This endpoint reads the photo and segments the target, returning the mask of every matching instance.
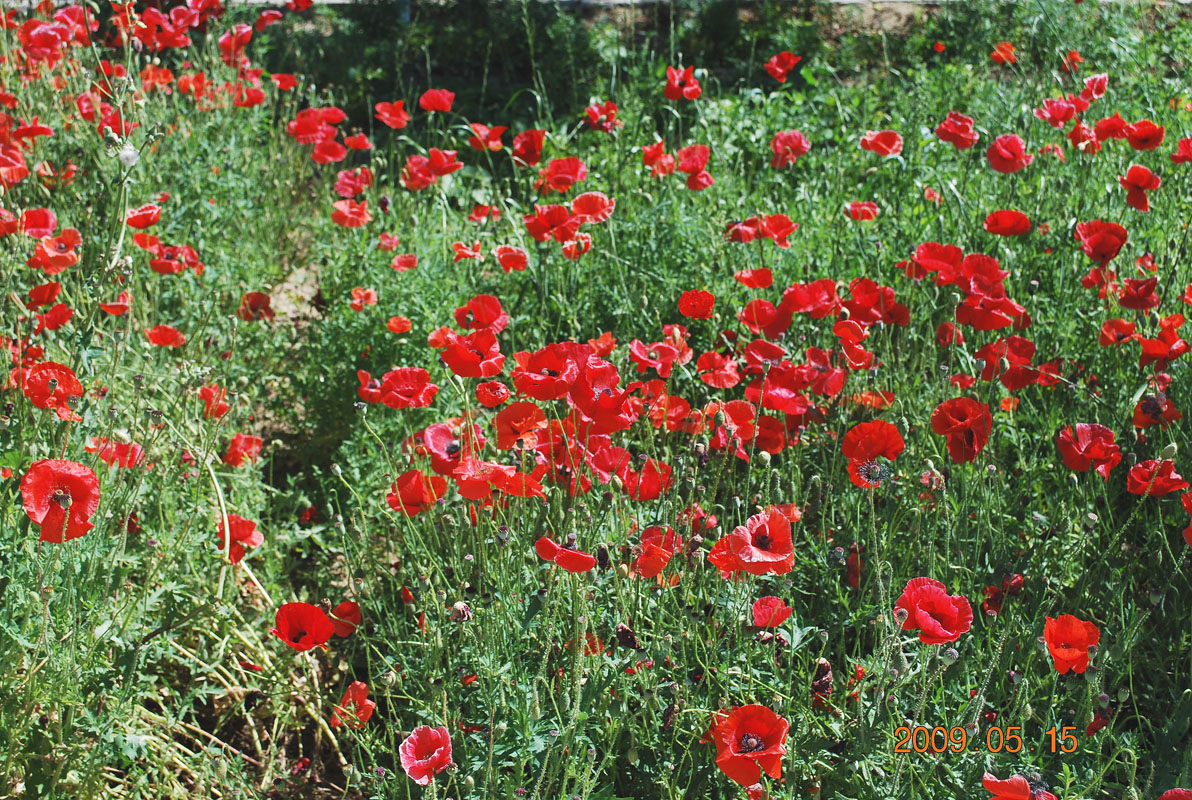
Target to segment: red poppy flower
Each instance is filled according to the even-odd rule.
[[[571,214],[584,217],[583,224],[597,224],[609,220],[615,208],[615,200],[599,192],[588,192],[577,196],[571,203]]]
[[[31,366],[18,380],[25,395],[36,408],[53,409],[60,419],[67,420],[75,418],[72,406],[76,405],[83,394],[83,387],[72,370],[67,366],[46,360]]]
[[[493,426],[497,432],[496,447],[501,450],[509,450],[520,444],[526,449],[533,449],[539,445],[538,432],[548,427],[546,416],[540,407],[534,403],[520,400],[507,406],[493,418]]]
[[[103,303],[98,304],[102,310],[109,315],[120,316],[128,312],[131,304],[131,294],[125,290],[119,293],[115,302]]]
[[[1057,618],[1045,617],[1044,640],[1053,659],[1053,663],[1058,673],[1065,674],[1071,670],[1082,675],[1088,668],[1090,659],[1089,648],[1098,644],[1100,636],[1100,630],[1093,622],[1083,621],[1072,615],[1064,614]]]
[[[419,726],[399,745],[399,753],[402,766],[408,776],[419,785],[428,785],[433,779],[434,775],[452,766],[452,757],[451,744],[448,732],[445,727],[432,728],[428,726]]]
[[[781,761],[786,752],[786,741],[790,723],[769,708],[761,705],[748,705],[735,708],[715,725],[712,734],[717,749],[716,764],[729,778],[746,787],[759,783],[763,769],[772,779],[781,778]]]
[[[902,630],[919,630],[919,638],[924,644],[935,645],[954,641],[970,630],[973,618],[971,603],[962,595],[947,595],[944,583],[925,577],[918,577],[909,581],[895,604],[895,609],[905,611],[906,617],[902,624]]]
[[[294,602],[281,605],[275,615],[275,626],[269,631],[295,650],[302,652],[318,647],[326,648],[326,644],[334,633],[334,626],[326,613],[318,607],[304,602]]]
[[[348,638],[362,623],[362,616],[360,606],[353,601],[345,600],[338,604],[331,612],[330,618],[334,627],[334,635],[341,638]]]
[[[581,573],[589,571],[596,566],[596,558],[590,554],[577,550],[575,534],[569,534],[567,540],[564,545],[559,545],[551,538],[544,536],[539,538],[535,543],[535,549],[540,558],[553,563],[572,573]]]
[[[1149,197],[1147,192],[1160,188],[1162,180],[1145,166],[1131,164],[1125,176],[1119,176],[1119,185],[1128,191],[1126,201],[1129,206],[1141,212],[1149,212]]]
[[[900,134],[893,130],[883,130],[881,131],[867,131],[860,141],[861,149],[872,152],[884,157],[901,155],[903,147],[903,140]]]
[[[683,293],[678,302],[679,312],[684,316],[697,319],[708,319],[712,317],[716,297],[710,292],[699,290],[688,290]]]
[[[1091,259],[1098,262],[1101,267],[1105,267],[1118,254],[1128,238],[1128,231],[1119,224],[1096,219],[1088,222],[1078,223],[1075,229],[1075,238],[1080,241],[1083,252]]]
[[[1034,787],[1025,777],[1018,775],[1013,775],[1003,781],[988,773],[984,773],[982,784],[985,789],[993,794],[992,800],[1059,800],[1056,796],[1048,791]]]
[[[505,402],[510,397],[511,393],[507,386],[497,381],[485,381],[477,385],[475,392],[477,400],[481,405],[487,408],[493,408]]]
[[[146,460],[143,448],[134,442],[120,442],[112,441],[105,437],[92,437],[84,449],[88,452],[95,453],[99,459],[110,466],[116,466],[122,468],[134,468],[145,464]]]
[[[369,688],[363,681],[354,681],[349,686],[339,703],[333,710],[330,724],[333,729],[345,725],[351,728],[358,729],[363,727],[373,715],[377,704],[368,698]]]
[[[765,69],[769,75],[780,83],[784,83],[789,74],[802,59],[802,56],[797,56],[788,51],[783,51],[771,57],[764,66]]]
[[[974,128],[974,119],[952,110],[945,120],[938,125],[935,132],[938,138],[951,144],[959,150],[969,149],[979,141],[979,134]]]
[[[1183,164],[1192,163],[1192,137],[1178,139],[1176,151],[1170,154],[1170,159],[1173,164]]]
[[[768,288],[773,285],[773,274],[771,270],[767,268],[757,268],[742,270],[734,274],[734,279],[748,288],[755,289],[761,289]]]
[[[1161,497],[1176,491],[1186,490],[1192,486],[1175,471],[1174,462],[1169,459],[1160,461],[1155,458],[1137,463],[1128,473],[1128,491],[1133,494]]]
[[[1157,125],[1149,119],[1144,119],[1125,127],[1124,132],[1127,141],[1131,148],[1137,151],[1143,151],[1156,149],[1162,144],[1165,134],[1165,128]]]
[[[1043,102],[1043,108],[1033,109],[1034,115],[1055,128],[1064,128],[1069,121],[1075,116],[1077,110],[1074,104],[1064,99],[1046,98]]]
[[[469,146],[476,150],[485,151],[499,151],[504,147],[500,137],[509,129],[505,126],[497,126],[491,127],[478,123],[473,123],[469,126],[475,134],[468,139]]]
[[[1118,298],[1118,302],[1121,307],[1134,310],[1147,310],[1158,307],[1161,303],[1161,298],[1155,294],[1158,283],[1158,277],[1154,277],[1146,279],[1123,279]]]
[[[446,365],[457,375],[465,377],[490,378],[500,373],[506,357],[499,350],[499,344],[493,331],[487,327],[464,336],[452,333],[447,336],[447,344],[440,356]]]
[[[696,100],[701,96],[702,90],[698,80],[693,75],[695,66],[688,66],[682,70],[668,65],[666,69],[666,83],[663,95],[669,100],[676,101],[681,99],[690,100]]]
[[[429,112],[450,112],[455,97],[455,93],[444,89],[429,89],[420,96],[419,103],[419,107],[423,110]]]
[[[545,169],[539,171],[539,179],[535,185],[535,189],[542,191],[553,191],[561,193],[565,193],[570,190],[575,183],[585,180],[588,174],[587,165],[577,157],[565,157],[551,160]]]
[[[517,134],[514,138],[511,152],[514,163],[520,166],[526,167],[535,166],[540,162],[544,145],[546,130],[532,129]]]
[[[446,492],[447,484],[446,479],[437,475],[424,475],[419,469],[412,469],[400,475],[392,485],[392,490],[386,497],[388,503],[393,510],[401,512],[409,516],[414,516],[427,510]]]
[[[551,205],[543,206],[534,204],[535,213],[524,215],[523,220],[528,233],[537,241],[543,242],[552,239],[561,243],[574,239],[577,232],[584,219],[581,215],[572,214],[565,205]]]
[[[1011,43],[1007,41],[1002,41],[996,45],[990,55],[991,60],[1000,65],[1016,63],[1015,46]]]
[[[216,384],[201,386],[197,394],[205,404],[204,417],[211,419],[218,419],[227,413],[229,406],[225,399],[227,391]]]
[[[1005,209],[996,211],[987,216],[985,222],[985,230],[990,233],[1002,236],[1016,236],[1028,233],[1031,229],[1031,223],[1027,215],[1019,211],[1011,209]]]
[[[160,324],[145,331],[145,335],[149,342],[155,346],[176,348],[184,345],[186,341],[185,336],[175,328],[164,324]]]
[[[1078,423],[1074,426],[1066,426],[1057,437],[1056,444],[1064,464],[1069,469],[1084,472],[1093,469],[1107,481],[1111,470],[1122,461],[1120,446],[1115,443],[1115,436],[1112,430],[1099,424]]]
[[[401,334],[409,332],[412,328],[412,322],[409,318],[402,316],[394,316],[389,318],[386,325],[387,330],[395,334]]]
[[[986,155],[991,167],[1001,173],[1013,173],[1025,168],[1033,161],[1034,155],[1027,152],[1025,145],[1022,139],[1015,134],[1004,134],[997,137],[987,150]]]
[[[893,461],[905,448],[905,443],[896,426],[882,420],[874,420],[856,425],[846,433],[842,440],[842,454],[849,459],[848,471],[850,479],[854,484],[863,488],[877,488],[888,476],[888,468],[875,460],[880,456]]]
[[[875,202],[868,201],[854,201],[849,204],[847,209],[850,217],[855,221],[871,221],[877,218],[879,214],[879,209]]]
[[[777,132],[772,139],[770,145],[773,156],[771,160],[771,168],[780,169],[794,164],[798,158],[809,152],[811,143],[801,131],[795,130]]]
[[[94,527],[90,520],[98,508],[100,493],[99,480],[90,468],[73,461],[52,459],[43,459],[34,462],[21,480],[20,488],[24,510],[31,521],[40,526],[39,541],[61,543],[83,536]]]
[[[269,76],[279,91],[288,91],[293,89],[298,85],[298,80],[295,75],[288,73],[274,73]]]
[[[1158,797],[1158,800],[1192,800],[1192,790],[1176,788],[1167,791]]]
[[[161,208],[152,204],[146,204],[136,209],[130,210],[126,218],[126,224],[130,227],[140,230],[146,229],[154,225],[159,221],[161,213]]]
[[[248,322],[262,320],[271,321],[275,315],[271,307],[271,296],[262,292],[248,292],[243,295],[236,315],[241,319]]]
[[[411,270],[417,267],[418,259],[415,254],[398,254],[393,259],[390,265],[392,269],[399,272],[403,272]]]
[[[251,464],[259,455],[263,446],[263,440],[259,437],[236,432],[232,438],[222,460],[230,466],[235,467],[241,467],[247,459]]]
[[[683,547],[683,541],[670,526],[651,526],[642,531],[640,554],[633,563],[633,571],[643,578],[650,579],[657,577],[665,568],[675,553]]]
[[[763,596],[754,602],[752,606],[753,626],[758,627],[778,627],[792,615],[793,611],[781,598],[774,596]]]
[[[714,180],[706,168],[710,158],[711,152],[708,146],[701,144],[691,144],[676,151],[677,169],[681,172],[687,173],[688,177],[686,184],[691,191],[698,191],[708,188],[714,184]]]
[[[376,118],[392,129],[400,129],[406,127],[410,119],[409,113],[405,111],[403,99],[393,102],[377,102],[374,107]]]
[[[947,447],[949,455],[955,463],[966,463],[974,460],[987,443],[991,431],[992,419],[988,405],[966,397],[958,397],[943,402],[936,407],[931,416],[931,424],[934,432],[947,437]]]
[[[363,227],[371,221],[372,217],[367,208],[367,201],[357,202],[350,199],[338,201],[333,204],[334,211],[331,215],[332,222],[343,227],[354,228]]]
[[[257,547],[264,543],[263,534],[257,530],[257,523],[234,514],[228,514],[227,518],[230,525],[230,544],[225,533],[224,521],[221,517],[218,521],[218,546],[221,553],[226,553],[231,564],[239,564],[244,556],[246,547]]]
[[[728,577],[740,571],[755,575],[772,574],[788,574],[793,568],[793,543],[790,520],[775,508],[749,517],[744,526],[739,526],[730,534],[721,538],[714,546],[707,559],[720,570],[723,576]]]
[[[509,273],[513,271],[522,271],[526,269],[528,265],[528,253],[522,248],[504,245],[496,247],[493,252],[497,260],[504,272]]]

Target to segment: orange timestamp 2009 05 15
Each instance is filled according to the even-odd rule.
[[[991,727],[986,730],[984,737],[970,736],[965,727],[953,727],[901,726],[895,729],[895,753],[941,754],[946,752],[961,753],[972,745],[992,753],[1018,753],[1026,749],[1033,753],[1035,748],[1025,744],[1021,734],[1021,726]],[[1044,732],[1043,748],[1051,753],[1073,753],[1078,747],[1074,727],[1051,728]]]

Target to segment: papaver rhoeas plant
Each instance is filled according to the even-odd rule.
[[[752,786],[760,781],[762,772],[775,779],[781,778],[781,763],[785,754],[789,723],[769,708],[759,705],[747,705],[732,709],[714,728],[712,735],[717,750],[716,765],[732,780],[743,786]]]
[[[334,626],[328,615],[319,607],[303,602],[291,602],[278,607],[275,617],[275,626],[269,631],[295,650],[305,651],[318,647],[326,648],[326,644],[334,633]]]
[[[751,516],[744,525],[736,528],[728,535],[719,540],[708,555],[708,560],[727,577],[742,571],[753,575],[776,574],[787,574],[793,567],[793,541],[789,519],[777,509],[772,508],[765,512]]]
[[[446,728],[442,727],[434,728],[427,726],[419,726],[401,744],[399,748],[400,761],[407,775],[418,784],[424,786],[431,783],[435,775],[452,765],[452,748],[450,738]]]
[[[989,773],[985,773],[982,782],[983,787],[992,794],[991,800],[1059,800],[1057,796],[1043,788],[1031,783],[1027,778],[1021,775],[1012,775],[1004,781]]]
[[[333,711],[330,724],[333,729],[345,725],[352,728],[362,728],[372,716],[376,707],[376,702],[368,699],[369,691],[367,684],[361,681],[354,681],[349,686],[342,698]]]
[[[33,463],[20,482],[20,490],[25,513],[32,522],[40,526],[40,541],[60,543],[83,536],[94,527],[90,520],[98,508],[100,496],[99,482],[94,472],[88,467],[72,461],[52,459],[43,459]]]
[[[1052,657],[1055,668],[1061,675],[1071,670],[1082,675],[1087,670],[1090,660],[1090,648],[1098,644],[1100,639],[1100,630],[1094,623],[1082,620],[1070,614],[1064,614],[1057,618],[1047,617],[1044,629],[1044,640]]]
[[[920,639],[924,644],[935,645],[955,641],[972,627],[973,616],[971,604],[964,596],[947,595],[944,583],[926,577],[919,577],[909,581],[895,604],[895,618],[906,615],[901,624],[902,630],[918,630]]]
[[[849,459],[848,472],[850,480],[856,485],[863,488],[877,488],[892,475],[890,467],[884,462],[876,459],[894,460],[905,448],[905,442],[895,426],[881,419],[856,425],[846,433],[841,442],[842,454]]]

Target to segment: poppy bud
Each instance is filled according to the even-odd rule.
[[[464,781],[464,785],[466,790],[471,791],[475,786],[475,779],[471,776],[467,776]]]
[[[391,670],[387,670],[378,677],[378,682],[383,685],[390,687],[395,685],[397,678],[396,673]]]
[[[909,664],[904,652],[900,648],[895,652],[894,666],[891,671],[895,676],[909,672]]]
[[[768,452],[763,450],[755,455],[759,465],[764,468],[768,468],[771,461],[771,454]]]
[[[1161,453],[1161,460],[1166,461],[1173,460],[1177,454],[1178,448],[1176,442],[1169,442],[1164,448]]]
[[[340,467],[337,463],[333,463],[330,468],[333,474],[337,477],[342,477],[342,471]]]
[[[975,737],[979,731],[979,727],[976,722],[972,722],[965,725],[964,728],[969,737]]]
[[[597,564],[601,570],[607,570],[610,566],[610,559],[608,546],[602,543],[597,546],[596,553]]]
[[[1129,697],[1129,692],[1127,689],[1123,688],[1118,691],[1118,699],[1120,703],[1124,703]]]
[[[610,484],[615,490],[619,492],[623,490],[624,484],[622,478],[618,475],[614,475],[611,480]]]
[[[635,747],[630,747],[626,754],[626,759],[631,766],[636,766],[639,761],[639,753]]]
[[[1137,454],[1133,452],[1126,453],[1126,461],[1128,467],[1134,467],[1137,463]]]
[[[628,565],[622,563],[617,566],[616,573],[619,578],[624,579],[628,578],[629,572]]]
[[[507,729],[508,725],[504,722],[499,722],[495,728],[495,732],[499,735],[504,733]]]

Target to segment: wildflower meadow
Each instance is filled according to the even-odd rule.
[[[1192,800],[1192,379],[1186,316],[1192,314],[1192,5],[1158,0],[965,0],[935,5],[705,0],[587,4],[527,0],[250,4],[233,0],[0,3],[0,550],[0,797],[633,800],[804,798],[854,800]]]

